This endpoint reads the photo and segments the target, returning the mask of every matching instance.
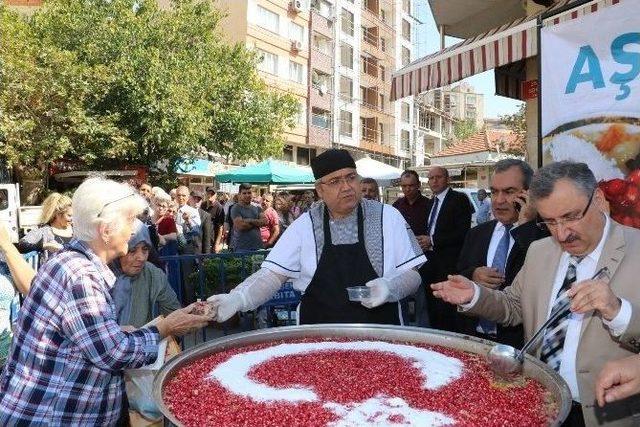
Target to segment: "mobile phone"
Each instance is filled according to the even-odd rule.
[[[522,203],[522,205],[521,204],[514,202],[512,202],[516,211],[519,212],[521,211],[522,206],[523,205],[526,203],[526,199],[525,198],[520,196],[521,197],[517,197]]]

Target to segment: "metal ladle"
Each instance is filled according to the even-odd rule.
[[[536,342],[548,327],[565,313],[565,308],[570,303],[568,299],[565,304],[557,309],[548,319],[524,345],[520,351],[511,346],[503,344],[498,344],[492,347],[487,356],[488,363],[493,372],[501,376],[511,376],[521,373],[523,366],[524,356],[529,348]],[[608,268],[603,266],[590,280],[598,279],[603,276],[608,278]]]

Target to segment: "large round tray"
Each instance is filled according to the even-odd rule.
[[[286,339],[315,338],[328,338],[373,339],[377,340],[410,342],[437,345],[482,355],[486,355],[494,343],[484,340],[464,335],[423,328],[364,324],[325,324],[274,328],[228,336],[201,344],[173,358],[163,366],[155,376],[153,388],[153,397],[164,416],[174,424],[180,426],[181,424],[164,404],[162,396],[163,385],[174,376],[178,370],[196,360],[217,352],[232,348]],[[569,388],[560,376],[545,364],[526,354],[524,365],[524,374],[537,380],[549,390],[559,405],[558,417],[550,425],[559,426],[568,415],[571,407],[571,396]]]

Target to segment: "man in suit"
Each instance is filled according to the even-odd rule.
[[[429,185],[434,195],[427,205],[427,235],[418,238],[419,245],[426,249],[425,254],[428,261],[420,270],[422,278],[427,290],[427,311],[432,328],[457,332],[462,332],[466,329],[467,319],[457,313],[455,308],[433,297],[428,285],[439,281],[446,280],[447,276],[456,272],[457,261],[464,242],[465,237],[471,225],[472,208],[467,196],[450,188],[450,181],[448,171],[441,167],[432,167],[428,173]]]
[[[640,268],[637,258],[640,248],[640,231],[616,223],[604,213],[605,198],[587,164],[564,161],[550,164],[537,171],[528,193],[540,218],[539,223],[548,227],[552,237],[539,240],[531,244],[523,266],[511,285],[503,290],[494,290],[479,286],[462,276],[451,276],[448,281],[431,285],[435,296],[453,304],[459,304],[461,310],[510,326],[524,324],[525,340],[530,338],[552,313],[562,312],[563,316],[544,331],[542,339],[532,350],[537,357],[554,369],[564,378],[570,388],[574,403],[566,425],[575,426],[590,425],[627,426],[636,425],[640,411],[640,398],[636,396],[600,407],[595,405],[595,383],[598,374],[607,361],[627,357],[640,351],[640,288],[637,284]],[[603,267],[608,268],[609,280],[590,280]]]
[[[213,224],[211,216],[206,210],[202,209],[202,201],[204,196],[202,192],[194,190],[190,194],[189,205],[198,210],[201,224],[201,230],[199,234],[196,238],[196,253],[207,254],[212,253]]]
[[[495,219],[478,225],[468,232],[457,265],[458,273],[472,280],[477,284],[493,289],[502,289],[511,283],[522,266],[529,246],[533,241],[549,236],[548,231],[540,229],[535,222],[535,212],[527,204],[527,192],[534,172],[526,162],[516,159],[505,159],[496,163],[491,182],[491,208]],[[523,345],[523,330],[521,325],[511,327],[500,325],[485,319],[471,322],[466,333],[472,335],[510,345],[518,348]]]

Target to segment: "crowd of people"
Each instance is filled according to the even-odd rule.
[[[474,209],[466,196],[452,188],[447,169],[433,166],[427,174],[431,198],[422,194],[419,176],[410,169],[400,175],[401,197],[392,206],[380,202],[380,188],[375,180],[358,176],[353,158],[344,150],[329,149],[311,162],[316,189],[297,196],[285,193],[259,195],[251,185],[243,183],[233,197],[208,187],[204,194],[181,185],[167,192],[144,183],[136,192],[130,186],[98,178],[85,180],[71,198],[53,193],[43,204],[42,226],[27,235],[14,247],[5,230],[0,229],[0,252],[11,274],[0,277],[0,303],[5,307],[17,290],[25,297],[12,335],[9,318],[0,317],[0,356],[7,358],[0,381],[0,424],[115,424],[121,420],[127,406],[123,391],[122,371],[154,361],[158,342],[164,336],[177,335],[261,306],[289,280],[301,294],[298,323],[375,323],[403,325],[410,310],[419,326],[466,334],[520,348],[552,313],[564,312],[546,331],[531,353],[564,377],[574,402],[566,425],[632,425],[640,410],[640,289],[633,280],[640,270],[634,258],[640,242],[640,231],[616,223],[609,217],[607,203],[591,171],[584,163],[556,162],[535,171],[522,160],[509,159],[498,161],[491,177],[490,194],[479,194],[478,226],[470,227]],[[158,259],[160,255],[217,253],[227,249],[240,254],[270,248],[261,268],[228,293],[208,296],[212,317],[196,314],[193,303],[199,296],[194,289],[182,289],[182,301],[175,294]],[[40,250],[42,263],[37,271],[22,259],[20,251]],[[370,293],[360,302],[349,301],[346,287],[367,286]],[[188,256],[182,263],[183,274],[190,274],[196,266]],[[148,328],[157,308],[165,318]],[[604,269],[609,276],[593,278]]]

